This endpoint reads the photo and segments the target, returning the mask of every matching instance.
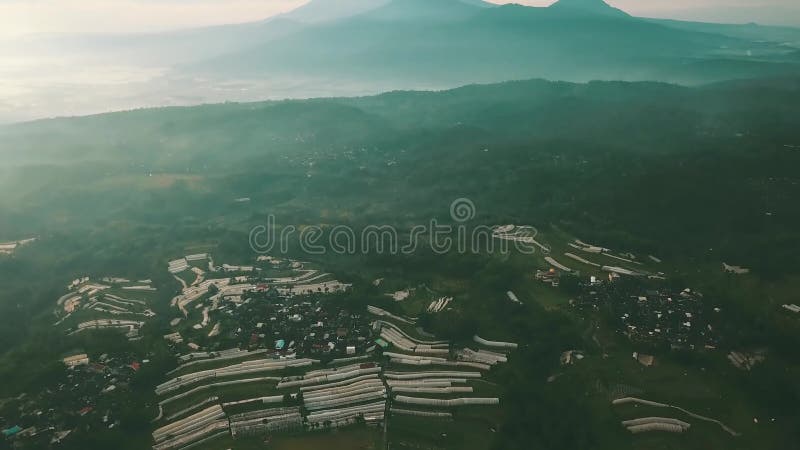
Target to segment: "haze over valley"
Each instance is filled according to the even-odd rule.
[[[400,89],[444,89],[469,84],[536,78],[582,82],[593,80],[656,81],[693,85],[725,80],[789,74],[797,70],[800,35],[795,29],[752,25],[719,25],[636,18],[599,0],[562,0],[548,7],[530,7],[459,0],[366,0],[339,2],[313,1],[291,12],[249,23],[143,34],[45,34],[21,36],[0,40],[0,122],[10,122],[56,116],[69,116],[145,107],[273,99],[365,95]]]
[[[758,10],[740,0],[660,1],[532,0],[520,5],[474,0],[40,0],[0,2],[0,140],[0,450],[307,450],[566,450],[787,450],[800,440],[800,207],[800,32],[792,1],[765,0]],[[743,14],[743,24],[725,23]]]

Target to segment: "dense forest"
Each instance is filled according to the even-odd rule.
[[[644,249],[662,254],[705,255],[711,248],[718,258],[741,261],[767,276],[779,277],[797,262],[799,211],[793,204],[799,189],[794,169],[800,158],[799,114],[794,105],[800,96],[798,79],[738,82],[694,88],[652,83],[605,83],[574,84],[539,81],[513,82],[430,93],[396,92],[374,97],[222,105],[134,111],[74,119],[56,119],[0,128],[0,153],[4,158],[2,239],[14,239],[26,234],[94,228],[113,223],[128,226],[225,223],[246,227],[271,212],[285,223],[389,224],[403,227],[431,217],[445,217],[454,198],[468,197],[477,205],[480,223],[490,224],[511,221],[535,224],[566,223],[578,234],[610,240],[634,240]],[[235,198],[250,198],[249,204],[234,203]]]

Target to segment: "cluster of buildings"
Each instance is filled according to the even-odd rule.
[[[369,344],[372,333],[368,318],[356,313],[327,304],[325,299],[294,299],[275,296],[273,300],[253,302],[237,311],[238,327],[236,336],[244,348],[272,348],[276,351],[295,353],[317,358],[330,358],[359,355],[364,354]],[[263,293],[263,299],[271,298],[270,292]]]
[[[51,385],[43,386],[37,393],[23,394],[13,400],[19,404],[16,414],[0,419],[0,428],[5,439],[9,440],[13,448],[29,448],[36,449],[53,447],[81,433],[101,429],[113,429],[120,426],[125,411],[131,408],[132,394],[129,388],[132,378],[147,361],[133,354],[101,355],[94,360],[83,352],[63,357],[62,361],[66,369],[64,377]]]
[[[346,356],[363,355],[369,346],[372,333],[369,322],[365,317],[328,304],[324,299],[282,297],[274,288],[246,293],[241,303],[219,310],[221,327],[227,330],[214,339],[200,339],[195,330],[170,333],[164,337],[178,349],[183,349],[185,345],[191,350],[233,347],[251,350],[262,350],[277,356],[301,354],[311,357],[327,359]],[[206,343],[201,348],[196,342]]]
[[[662,348],[695,350],[700,348],[713,349],[718,348],[721,338],[714,325],[715,321],[713,317],[709,317],[702,294],[688,289],[673,291],[667,288],[648,288],[641,283],[631,282],[612,282],[594,279],[594,281],[584,285],[581,293],[570,304],[579,310],[607,312],[618,331],[624,334],[633,342],[648,348]],[[717,307],[711,315],[721,312]]]
[[[559,287],[560,283],[560,272],[555,269],[554,267],[549,270],[545,271],[537,270],[535,275],[535,279],[544,283],[550,285],[554,287]]]
[[[350,286],[334,279],[330,274],[311,268],[300,262],[268,256],[258,256],[255,266],[236,266],[224,264],[215,270],[214,278],[205,278],[205,272],[192,283],[184,283],[183,289],[172,301],[172,306],[179,310],[180,315],[171,321],[172,332],[163,337],[179,352],[184,351],[210,350],[232,347],[252,349],[264,349],[283,355],[301,352],[322,357],[362,353],[369,336],[369,326],[358,316],[328,306],[324,300],[325,295],[347,291]],[[192,256],[186,256],[183,261],[194,262],[199,261]],[[192,270],[203,271],[195,265]],[[204,260],[210,260],[210,256],[204,255]]]

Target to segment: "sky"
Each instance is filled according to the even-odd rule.
[[[53,32],[146,32],[209,25],[244,22],[258,20],[301,6],[308,0],[0,0],[0,36]],[[800,25],[800,1],[796,0],[608,0],[611,4],[639,16],[675,18],[689,20],[772,23]],[[513,2],[544,7],[554,0],[517,0]],[[506,0],[489,0],[495,3],[510,3]]]

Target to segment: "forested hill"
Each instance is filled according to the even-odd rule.
[[[361,13],[297,29],[291,33],[204,58],[179,66],[178,71],[212,77],[241,79],[252,77],[278,79],[282,76],[296,78],[299,73],[312,85],[319,84],[313,80],[328,80],[342,86],[419,87],[452,86],[469,82],[494,82],[512,79],[538,77],[556,80],[585,81],[598,79],[635,81],[653,80],[695,84],[724,80],[798,73],[797,61],[789,54],[797,47],[794,39],[774,40],[788,35],[769,28],[746,31],[734,26],[716,28],[683,22],[653,21],[633,17],[601,0],[561,0],[548,7],[531,7],[513,4],[490,8],[458,0],[392,0]]]
[[[305,223],[388,223],[405,225],[437,215],[444,216],[452,199],[469,196],[479,207],[478,221],[489,223],[563,224],[585,236],[602,237],[606,242],[625,241],[662,254],[700,255],[734,259],[775,277],[800,261],[790,250],[800,245],[797,168],[800,163],[800,110],[800,79],[736,82],[693,88],[651,83],[594,82],[587,84],[556,83],[536,80],[467,87],[441,92],[394,92],[374,97],[215,105],[131,111],[80,118],[41,121],[0,128],[0,156],[3,162],[0,230],[7,234],[93,228],[121,222],[168,226],[176,221],[204,224],[227,218],[242,226],[261,219],[266,212],[283,213],[284,220]],[[234,198],[250,198],[248,205],[233,204]]]
[[[560,0],[545,8],[512,4],[498,5],[480,0],[314,0],[289,13],[251,22],[154,33],[71,34],[40,35],[0,40],[0,56],[20,63],[11,76],[20,87],[0,103],[0,123],[69,114],[84,114],[146,106],[172,106],[273,99],[368,95],[398,89],[446,89],[473,83],[489,83],[532,78],[578,82],[597,80],[658,81],[695,86],[718,81],[800,75],[800,28],[713,24],[637,18],[600,0]],[[54,63],[74,75],[69,83],[51,73]],[[116,68],[114,77],[108,77],[108,69]]]

